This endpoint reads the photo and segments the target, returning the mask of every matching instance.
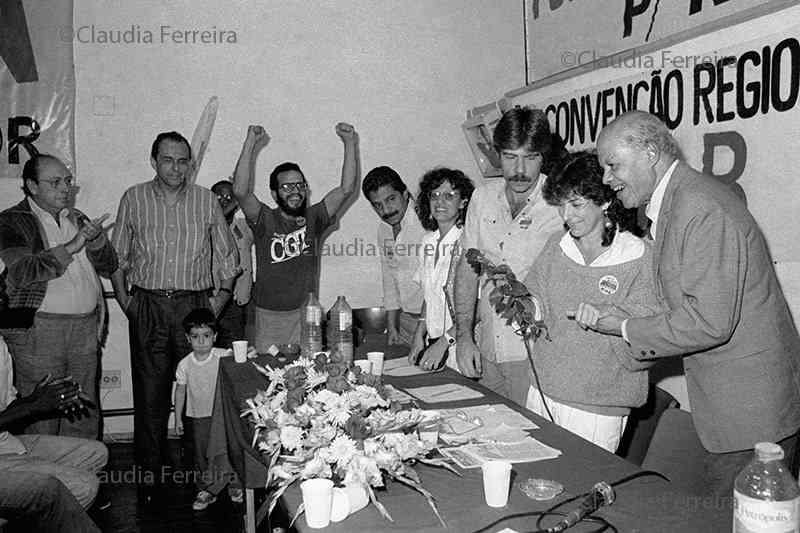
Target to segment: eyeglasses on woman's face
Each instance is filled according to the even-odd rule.
[[[459,191],[454,191],[432,191],[430,194],[430,199],[435,201],[441,199],[450,202],[454,201],[460,197]]]

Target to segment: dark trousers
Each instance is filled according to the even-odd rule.
[[[69,490],[56,477],[34,472],[2,472],[0,479],[0,516],[10,522],[2,531],[19,532],[55,533],[66,531],[77,533],[99,533],[100,529],[95,525]]]
[[[228,484],[232,483],[237,486],[235,473],[222,471],[215,468],[210,464],[207,454],[211,428],[211,417],[203,417],[197,418],[186,416],[184,424],[185,432],[185,437],[190,444],[192,456],[194,461],[194,480],[197,489],[206,491],[216,495]]]
[[[161,481],[162,467],[170,464],[167,436],[168,423],[172,402],[171,394],[177,363],[191,351],[181,324],[184,317],[193,309],[211,307],[206,291],[182,291],[169,296],[159,294],[134,287],[131,304],[128,309],[134,415],[134,442],[136,463],[146,472],[152,472],[150,479]],[[145,473],[142,479],[149,479]]]
[[[215,346],[226,349],[232,347],[232,342],[236,340],[245,340],[246,307],[237,305],[231,297],[228,302],[218,317],[218,323],[219,329],[216,341]]]
[[[703,470],[702,481],[698,491],[705,496],[720,498],[729,497],[733,494],[733,490],[735,478],[754,457],[754,450],[746,450],[744,451],[717,454],[706,452],[703,461]],[[778,442],[784,451],[783,463],[796,479],[800,460],[800,455],[798,433]]]

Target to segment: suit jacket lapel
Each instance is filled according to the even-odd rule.
[[[656,235],[654,235],[653,260],[653,273],[660,293],[661,292],[660,273],[662,262],[661,256],[663,249],[667,232],[671,223],[670,214],[673,207],[674,193],[688,174],[687,170],[688,168],[684,162],[679,162],[673,173],[664,195],[658,217],[658,221]]]

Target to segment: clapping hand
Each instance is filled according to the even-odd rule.
[[[71,421],[78,419],[88,414],[88,409],[95,406],[78,384],[69,377],[54,379],[49,373],[36,385],[32,393],[24,399],[30,406],[31,411],[34,416],[42,416],[51,415],[55,412],[59,412]]]
[[[107,228],[103,228],[103,222],[111,216],[108,212],[99,217],[91,220],[87,217],[82,219],[82,225],[80,230],[86,242],[92,241],[104,233]]]

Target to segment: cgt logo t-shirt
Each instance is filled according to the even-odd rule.
[[[325,230],[333,224],[334,218],[329,215],[322,201],[308,208],[305,217],[289,219],[283,216],[278,208],[271,208],[263,203],[257,221],[250,225],[253,231],[256,250],[256,279],[254,289],[254,304],[263,309],[282,311],[297,309],[301,307],[308,292],[318,292],[321,237]]]

